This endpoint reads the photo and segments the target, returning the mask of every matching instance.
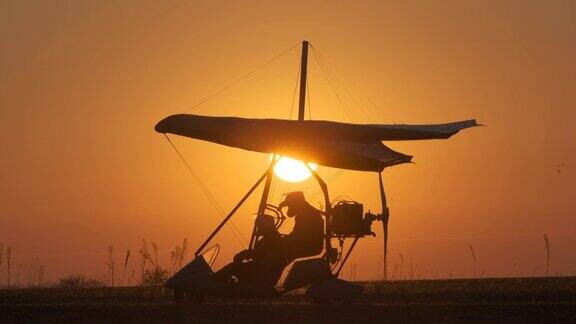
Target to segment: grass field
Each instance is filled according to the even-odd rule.
[[[469,280],[434,280],[379,282],[362,282],[366,287],[365,292],[353,304],[315,304],[307,302],[302,295],[295,294],[272,300],[226,300],[208,299],[203,305],[171,303],[171,292],[166,290],[136,287],[118,288],[64,289],[20,289],[0,290],[0,322],[62,322],[77,321],[94,323],[113,322],[213,322],[217,321],[232,322],[337,322],[396,322],[400,321],[419,322],[510,322],[576,322],[576,277],[564,278],[485,279]]]

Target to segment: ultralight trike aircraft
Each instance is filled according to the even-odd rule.
[[[174,290],[176,300],[189,300],[199,302],[206,296],[227,297],[270,297],[281,296],[298,289],[306,288],[306,296],[315,301],[330,300],[351,300],[363,291],[360,286],[337,278],[360,238],[375,235],[371,227],[376,220],[383,223],[384,255],[384,272],[386,268],[387,239],[389,212],[381,172],[387,167],[410,162],[413,157],[395,151],[384,145],[382,141],[446,139],[466,128],[479,126],[474,119],[451,123],[429,125],[381,124],[356,124],[317,120],[304,120],[308,53],[309,44],[306,40],[302,44],[298,120],[266,119],[249,119],[233,117],[213,117],[185,114],[172,115],[157,123],[154,130],[163,134],[173,134],[257,152],[289,157],[339,169],[372,172],[377,173],[381,203],[381,213],[364,212],[362,203],[350,201],[331,202],[327,184],[309,164],[303,163],[319,184],[323,197],[323,246],[319,253],[294,260],[285,258],[280,262],[268,262],[267,258],[258,257],[258,251],[272,235],[278,235],[277,231],[286,218],[282,209],[268,202],[274,167],[279,159],[273,158],[263,174],[200,246],[195,253],[195,258],[167,281],[165,285]],[[236,256],[234,262],[247,266],[252,276],[232,276],[222,280],[212,268],[220,246],[209,247],[210,242],[262,183],[264,187],[247,249]],[[277,283],[283,270],[293,264],[281,285]],[[345,251],[344,243],[347,238],[352,241]]]

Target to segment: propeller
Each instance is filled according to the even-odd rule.
[[[379,174],[379,184],[380,192],[382,207],[382,213],[380,219],[383,225],[383,245],[384,249],[383,256],[383,268],[384,280],[387,280],[387,260],[388,238],[388,223],[390,214],[389,213],[389,209],[387,205],[386,195],[385,193],[382,176],[382,170]]]

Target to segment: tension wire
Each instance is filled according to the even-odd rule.
[[[261,65],[247,73],[242,76],[234,81],[230,83],[220,90],[205,98],[193,106],[184,111],[183,113],[189,112],[208,101],[213,98],[217,96],[243,80],[247,78],[251,75],[262,69],[280,57],[284,55],[300,44],[301,43],[296,43],[289,48],[273,57]]]
[[[186,160],[182,154],[165,132],[164,135],[181,160],[185,165],[190,173],[196,181],[200,186],[202,190],[209,199],[211,203],[218,213],[223,217],[225,216],[223,210],[220,206],[216,200],[213,195],[197,174]],[[246,239],[239,230],[232,220],[227,224],[235,237],[241,246],[245,247],[248,245]]]

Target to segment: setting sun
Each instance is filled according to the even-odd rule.
[[[278,161],[274,167],[274,174],[284,181],[291,182],[299,182],[303,181],[307,179],[312,175],[310,171],[303,162],[298,160],[287,157],[279,157]],[[313,163],[308,163],[308,166],[313,170],[317,170],[317,165]]]

